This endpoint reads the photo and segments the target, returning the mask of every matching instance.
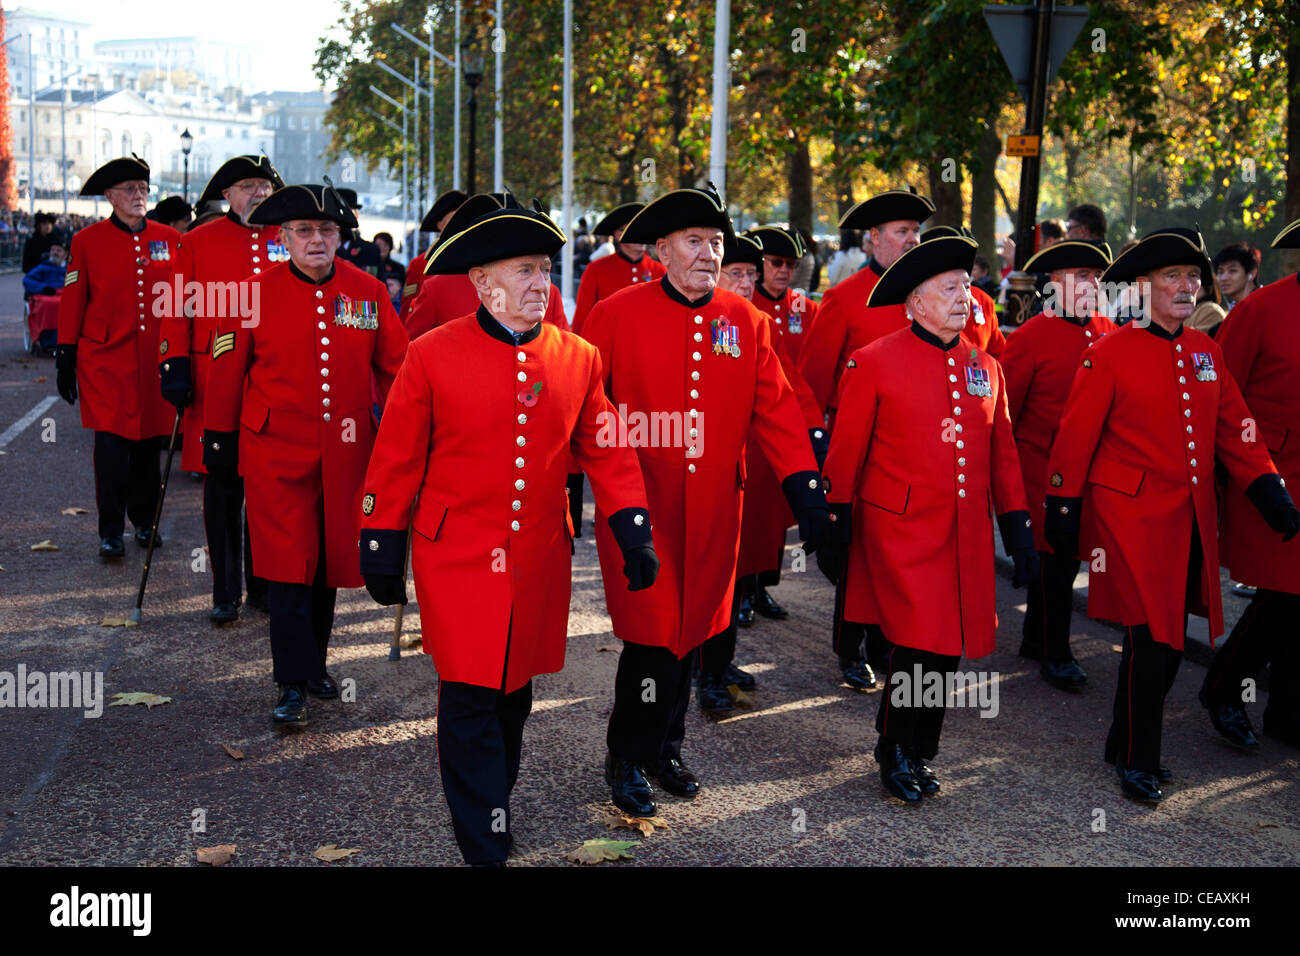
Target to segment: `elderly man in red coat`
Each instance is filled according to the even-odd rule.
[[[386,396],[405,355],[407,339],[381,281],[335,256],[342,230],[355,228],[355,218],[335,190],[317,185],[290,185],[276,191],[257,208],[250,221],[265,226],[277,226],[290,258],[257,276],[259,310],[252,319],[224,318],[212,343],[212,368],[205,414],[204,462],[210,476],[238,470],[245,483],[254,572],[267,580],[274,679],[281,689],[271,720],[281,725],[306,723],[305,693],[323,699],[338,697],[338,687],[325,668],[337,588],[362,586],[357,556],[363,477],[376,431],[372,409],[372,382]]]
[[[873,288],[868,306],[903,305],[912,323],[853,353],[839,395],[839,413],[824,471],[838,542],[818,561],[829,578],[837,581],[848,564],[845,617],[880,622],[888,645],[888,675],[875,722],[880,736],[875,753],[886,792],[912,805],[940,790],[939,781],[926,762],[937,753],[947,693],[926,697],[916,683],[950,686],[961,655],[977,659],[993,653],[996,629],[993,518],[996,513],[1004,547],[1015,563],[1014,586],[1025,586],[1037,565],[1000,365],[985,352],[967,346],[961,335],[970,310],[969,274],[978,245],[961,236],[929,240],[901,255]],[[846,562],[850,546],[858,560]]]
[[[1231,479],[1223,495],[1220,531],[1222,562],[1237,580],[1255,583],[1257,592],[1208,671],[1200,696],[1217,730],[1234,743],[1249,748],[1258,744],[1244,707],[1243,683],[1269,663],[1270,682],[1268,703],[1263,716],[1263,732],[1300,748],[1300,540],[1282,541],[1255,509],[1247,486]],[[1228,372],[1238,384],[1252,415],[1256,443],[1267,449],[1281,476],[1294,487],[1300,487],[1300,338],[1296,333],[1296,317],[1300,310],[1300,277],[1297,273],[1265,286],[1236,305],[1216,337]],[[1271,245],[1280,249],[1300,248],[1299,219],[1284,228]]]
[[[1060,420],[1083,350],[1117,328],[1097,308],[1099,278],[1111,262],[1109,247],[1103,241],[1063,240],[1037,253],[1026,265],[1026,272],[1049,274],[1048,297],[1043,312],[1030,319],[1008,339],[1001,359],[1007,386],[1009,410],[1021,463],[1025,489],[1034,522],[1035,545],[1040,555],[1040,573],[1029,586],[1020,655],[1040,661],[1040,674],[1054,687],[1076,691],[1086,685],[1087,675],[1071,654],[1069,644],[1074,582],[1080,564],[1074,555],[1053,554],[1044,539],[1042,506],[1047,494],[1047,466]]]
[[[1182,325],[1194,309],[1199,286],[1212,280],[1210,260],[1197,230],[1170,227],[1153,232],[1116,259],[1103,276],[1103,286],[1132,285],[1145,301],[1144,315],[1084,351],[1050,455],[1044,530],[1047,542],[1059,556],[1086,555],[1105,565],[1090,574],[1088,615],[1123,624],[1125,633],[1111,726],[1103,756],[1116,765],[1124,795],[1144,803],[1163,800],[1160,784],[1171,776],[1160,760],[1163,703],[1181,661],[1188,612],[1208,616],[1211,638],[1223,633],[1214,472],[1216,457],[1272,530],[1289,540],[1300,528],[1300,517],[1263,443],[1248,428],[1251,415],[1215,341]]]
[[[715,288],[725,244],[736,241],[723,202],[711,187],[676,189],[651,202],[628,224],[623,241],[653,243],[667,272],[660,281],[629,287],[596,304],[583,331],[601,353],[609,396],[628,417],[628,442],[636,445],[656,526],[657,551],[664,565],[654,588],[638,593],[607,591],[614,632],[623,642],[607,739],[606,778],[617,806],[639,816],[656,812],[647,773],[671,794],[690,797],[699,792],[699,780],[682,762],[681,749],[695,649],[730,625],[745,477],[742,451],[750,432],[777,472],[811,554],[822,543],[829,521],[802,412],[772,346],[767,318],[742,297]],[[615,537],[597,520],[597,546],[606,583],[616,576],[623,560]]]
[[[596,236],[611,236],[614,243],[614,254],[595,260],[583,272],[576,297],[572,328],[579,335],[591,310],[601,300],[630,285],[652,281],[661,277],[665,271],[663,265],[647,255],[645,244],[622,243],[621,239],[626,226],[644,206],[643,202],[632,202],[619,205],[594,226],[591,233]]]
[[[101,559],[114,560],[124,556],[123,536],[126,516],[131,517],[138,545],[148,547],[160,485],[159,438],[168,434],[176,417],[159,392],[156,361],[163,302],[156,300],[170,296],[179,235],[174,229],[145,218],[150,170],[146,162],[133,157],[112,160],[92,173],[81,190],[82,196],[105,195],[113,209],[109,218],[78,232],[72,239],[59,313],[56,361],[58,394],[73,405],[80,395],[82,426],[94,430],[94,467]]]
[[[441,236],[453,214],[469,197],[461,190],[453,189],[445,192],[438,197],[423,218],[420,225],[420,232]],[[430,249],[413,256],[406,267],[399,314],[399,318],[405,323],[412,305],[425,278],[425,267]]]
[[[622,570],[632,591],[650,587],[658,570],[640,469],[634,451],[603,439],[617,413],[606,399],[599,355],[587,341],[544,322],[552,256],[565,242],[564,234],[544,215],[516,208],[489,212],[432,252],[428,266],[434,274],[468,274],[482,300],[478,310],[443,325],[414,342],[389,400],[367,476],[360,563],[370,593],[383,605],[405,601],[403,578],[408,520],[414,533],[412,560],[425,642],[439,674],[438,743],[441,776],[458,844],[468,864],[503,864],[511,845],[509,798],[519,772],[523,727],[532,705],[532,677],[563,668],[570,595],[572,539],[565,503],[566,470],[571,455],[586,469],[624,560]]]

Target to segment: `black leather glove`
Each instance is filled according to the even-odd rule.
[[[48,296],[53,295],[57,292],[56,291],[53,286],[45,285],[42,289],[40,294]]]
[[[59,395],[70,404],[75,404],[78,396],[76,374],[76,367],[77,345],[59,344],[55,353],[56,374],[56,385]]]
[[[830,519],[827,538],[816,552],[817,567],[831,583],[838,585],[847,565],[852,526],[852,504],[833,504],[829,506]]]
[[[831,530],[830,512],[825,506],[803,509],[797,516],[800,537],[803,542],[803,547],[805,554],[812,554],[817,553],[829,542]]]
[[[209,473],[235,472],[238,467],[238,431],[224,432],[206,430],[203,434],[203,464]]]
[[[660,564],[652,546],[639,546],[624,551],[625,563],[623,571],[629,582],[628,590],[632,592],[643,590],[652,586],[656,579]]]
[[[1078,556],[1080,544],[1081,497],[1068,498],[1048,495],[1045,502],[1044,535],[1053,552],[1067,558],[1074,558]]]
[[[809,428],[809,434],[813,451],[819,471],[822,470],[829,450],[830,436],[829,430],[823,427]]]
[[[366,589],[372,598],[380,605],[389,606],[400,604],[405,606],[408,602],[406,594],[405,581],[401,575],[379,574],[363,574]]]
[[[1280,475],[1273,473],[1257,476],[1245,490],[1248,497],[1271,529],[1283,535],[1283,541],[1290,541],[1300,530],[1300,515]]]
[[[193,402],[193,385],[190,359],[186,357],[175,357],[160,363],[159,369],[161,380],[161,393],[164,399],[175,406],[179,414]]]
[[[1005,552],[1012,558],[1015,567],[1012,582],[1014,588],[1026,587],[1038,572],[1039,558],[1036,550],[1029,513],[1024,510],[1001,513],[997,518]]]
[[[1027,550],[1023,549],[1015,551],[1011,556],[1014,563],[1012,586],[1016,588],[1027,587],[1038,575],[1040,564],[1040,559],[1037,551],[1031,548]]]
[[[792,512],[796,516],[805,553],[812,554],[828,539],[829,515],[820,477],[816,471],[802,471],[789,474],[781,482],[782,491]]]

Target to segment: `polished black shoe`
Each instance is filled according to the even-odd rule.
[[[736,614],[738,626],[747,628],[753,626],[755,619],[755,614],[752,596],[746,593],[741,596]]]
[[[234,602],[223,602],[214,605],[210,613],[210,621],[215,624],[222,624],[233,623],[239,619],[239,613],[238,604]]]
[[[612,754],[607,755],[605,766],[605,778],[611,789],[612,801],[620,809],[633,816],[653,816],[658,809],[652,797],[652,790],[641,767],[630,761]]]
[[[124,557],[125,550],[122,537],[102,537],[98,552],[99,557],[103,560],[115,560]]]
[[[665,791],[675,796],[691,798],[697,795],[700,790],[700,784],[696,775],[683,764],[680,759],[673,758],[661,762],[659,766],[653,770],[651,774]]]
[[[137,544],[142,548],[148,548],[150,536],[150,529],[146,528],[136,528],[134,535]],[[154,534],[154,545],[155,549],[163,546],[163,540],[159,532]]]
[[[310,680],[306,684],[307,693],[318,699],[336,699],[339,695],[338,686],[332,677],[327,673],[323,678]]]
[[[307,721],[303,684],[282,684],[280,696],[273,711],[272,718],[273,723],[277,725],[305,725]]]
[[[1153,804],[1161,802],[1164,796],[1159,786],[1158,775],[1147,772],[1128,769],[1121,764],[1117,763],[1117,770],[1121,783],[1121,788],[1124,795],[1136,801]]]
[[[1257,748],[1259,743],[1247,714],[1243,708],[1234,704],[1212,704],[1203,691],[1197,697],[1209,712],[1212,725],[1227,740],[1237,746],[1246,749]]]
[[[912,771],[922,795],[931,796],[939,792],[940,784],[934,771],[918,756],[913,753],[912,760]]]
[[[875,757],[880,767],[880,776],[885,789],[893,796],[907,803],[916,804],[922,800],[922,789],[916,777],[913,764],[901,746],[880,741],[875,750]]]
[[[754,609],[763,616],[774,620],[783,620],[789,618],[789,612],[773,599],[764,587],[759,587],[753,603]]]
[[[1064,661],[1042,660],[1040,664],[1040,673],[1047,682],[1058,689],[1073,691],[1081,690],[1087,683],[1087,676],[1075,659],[1072,657]]]
[[[714,714],[730,712],[736,706],[727,684],[725,677],[715,675],[703,674],[697,689],[697,701],[700,707],[704,712]]]
[[[753,690],[756,686],[755,678],[750,674],[740,669],[733,664],[729,663],[726,670],[724,679],[729,686],[734,685],[739,689],[743,691],[748,691]]]
[[[876,685],[876,676],[870,664],[865,660],[860,659],[841,665],[842,680],[850,687],[861,692],[867,692],[873,690]]]
[[[1173,778],[1172,772],[1168,767],[1160,766],[1156,775],[1159,782],[1164,783],[1170,782]],[[1109,764],[1116,764],[1116,754],[1108,748],[1104,755],[1105,762]]]
[[[1036,660],[1043,660],[1043,654],[1042,645],[1040,641],[1023,638],[1018,653],[1020,657]]]

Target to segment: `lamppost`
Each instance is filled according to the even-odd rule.
[[[183,201],[188,203],[188,162],[193,143],[193,137],[187,128],[181,133],[181,147],[183,155],[184,170],[183,189]]]
[[[464,79],[471,89],[468,101],[469,115],[467,170],[466,172],[467,193],[472,196],[475,192],[476,134],[476,90],[484,75],[484,59],[477,31],[461,43],[461,67]]]

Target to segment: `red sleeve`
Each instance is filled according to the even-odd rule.
[[[212,361],[204,407],[204,429],[208,431],[230,432],[238,430],[245,380],[251,363],[256,325],[247,326],[239,315],[222,318],[212,344]]]
[[[778,336],[771,336],[773,347],[777,354],[782,371],[794,391],[804,417],[808,429],[825,427],[825,418],[817,401],[806,381],[789,355],[782,338]],[[768,316],[769,323],[775,321]],[[769,325],[769,336],[771,331]]]
[[[160,341],[168,342],[168,355],[186,357],[191,353],[192,331],[192,319],[185,305],[188,299],[185,293],[185,285],[195,277],[195,259],[193,242],[186,242],[183,235],[178,243],[178,251],[174,275],[179,278],[180,300],[172,302],[172,307],[162,319],[160,327]]]
[[[1278,473],[1263,441],[1258,440],[1258,428],[1249,409],[1221,352],[1218,361],[1223,370],[1220,377],[1218,418],[1216,427],[1215,448],[1216,457],[1239,487],[1246,488],[1255,479],[1265,474]],[[1212,353],[1219,350],[1216,344],[1211,344]]]
[[[1249,390],[1250,376],[1260,350],[1260,335],[1262,324],[1247,298],[1230,312],[1215,339],[1222,351],[1224,366],[1243,392]]]
[[[399,316],[405,324],[413,302],[419,291],[422,283],[425,260],[423,256],[416,256],[408,265],[406,269]]]
[[[1010,512],[1028,510],[1023,482],[1023,477],[1008,410],[1007,386],[1001,366],[994,359],[993,363],[997,373],[997,389],[993,425],[990,478],[995,514],[1001,515]]]
[[[825,295],[817,312],[817,320],[810,330],[805,332],[806,338],[800,353],[799,369],[822,411],[834,406],[837,367],[847,334],[845,313],[833,288]]]
[[[405,329],[386,295],[380,297],[380,310],[378,336],[372,358],[372,370],[373,380],[378,390],[381,406],[385,403],[396,376],[406,356],[409,342]]]
[[[604,386],[608,398],[614,400],[612,388],[612,373],[614,361],[613,351],[614,343],[613,327],[614,317],[607,305],[607,300],[601,300],[592,310],[584,324],[584,338],[597,348],[600,360],[600,366],[603,370]]]
[[[362,517],[362,529],[406,531],[411,521],[411,507],[423,483],[428,460],[433,424],[432,394],[421,349],[412,348],[397,373],[387,397],[387,402],[366,472],[363,487],[373,503],[371,513]]]
[[[564,311],[561,290],[553,284],[548,293],[546,311],[542,320],[566,331],[570,330]]]
[[[832,431],[829,451],[824,464],[823,475],[826,480],[826,498],[830,504],[851,503],[861,474],[874,426],[874,420],[878,406],[875,376],[857,367],[855,358],[850,360],[840,383],[836,428]]]
[[[71,240],[63,290],[60,298],[57,343],[64,345],[76,345],[81,336],[82,325],[88,303],[90,279],[89,258],[84,251],[84,239],[78,233]]]
[[[592,484],[594,499],[602,513],[611,515],[625,508],[648,509],[647,497],[636,451],[629,445],[603,440],[600,436],[608,434],[609,423],[615,421],[618,413],[606,396],[600,354],[596,351],[592,358],[585,397],[570,442],[570,449],[578,470],[584,471]]]
[[[749,305],[756,331],[757,357],[754,409],[751,424],[759,445],[778,477],[782,479],[801,471],[818,471],[798,400],[781,368],[780,359],[772,346],[769,330],[770,317]]]
[[[580,281],[575,303],[575,308],[572,325],[572,331],[580,336],[589,313],[598,301],[599,295],[597,277],[599,270],[594,268],[595,263],[591,263],[585,271]]]
[[[1098,356],[1092,346],[1084,351],[1067,400],[1050,458],[1049,476],[1060,476],[1059,484],[1048,480],[1049,495],[1081,498],[1094,454],[1115,396],[1114,378],[1106,358]]]
[[[1030,390],[1036,370],[1035,351],[1031,340],[1032,332],[1027,326],[1017,331],[1007,342],[1000,361],[1004,376],[1006,391],[1006,401],[1009,417],[1013,427],[1019,422],[1025,399]]]

